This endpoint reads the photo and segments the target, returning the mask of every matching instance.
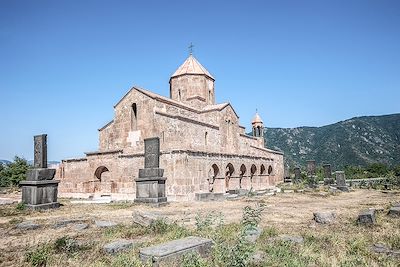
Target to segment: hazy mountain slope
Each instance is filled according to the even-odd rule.
[[[268,147],[283,151],[287,160],[290,164],[299,164],[304,165],[306,160],[311,159],[315,159],[319,163],[328,162],[339,168],[348,165],[366,165],[373,162],[380,162],[392,165],[400,164],[400,114],[392,114],[394,115],[360,117],[321,127],[277,128],[267,128],[265,131],[265,136]]]

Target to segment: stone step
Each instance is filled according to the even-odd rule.
[[[153,267],[172,266],[179,266],[179,263],[184,255],[190,253],[197,253],[203,257],[207,257],[211,252],[212,244],[212,240],[198,237],[188,237],[183,239],[173,241],[156,246],[151,247],[140,250],[140,259],[145,263],[151,263]]]

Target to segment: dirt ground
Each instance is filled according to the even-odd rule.
[[[383,208],[387,210],[393,203],[400,203],[400,191],[355,190],[349,193],[332,194],[325,192],[291,193],[282,193],[272,196],[243,197],[237,200],[218,202],[194,202],[170,203],[166,206],[157,208],[127,203],[99,204],[71,204],[70,200],[64,199],[59,200],[63,205],[60,209],[38,212],[16,212],[16,204],[0,205],[0,250],[3,257],[3,264],[8,262],[4,259],[6,252],[14,253],[24,251],[44,242],[49,242],[65,235],[75,235],[69,227],[58,229],[52,228],[57,221],[68,219],[84,219],[92,225],[87,231],[96,231],[93,221],[98,220],[110,221],[125,225],[132,224],[132,214],[135,210],[152,212],[160,214],[177,223],[189,227],[193,227],[196,221],[196,216],[211,213],[220,214],[225,223],[240,222],[244,207],[261,204],[265,205],[261,223],[261,227],[273,226],[281,232],[288,233],[295,233],[301,229],[316,227],[313,221],[313,213],[317,211],[335,211],[339,222],[355,221],[360,211],[370,208]],[[40,224],[42,228],[38,230],[28,231],[16,229],[15,225],[23,221],[32,221]],[[19,195],[7,196],[13,198],[19,198]]]

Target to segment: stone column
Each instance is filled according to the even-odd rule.
[[[163,177],[164,173],[164,169],[159,169],[160,146],[160,142],[159,138],[151,138],[149,139],[145,139],[145,168],[139,170],[139,178],[135,179],[136,185],[136,197],[135,202],[140,203],[149,203],[158,204],[167,202],[166,191],[166,181],[167,179]]]
[[[26,181],[21,181],[20,184],[22,188],[22,202],[26,205],[28,209],[37,210],[44,209],[57,208],[61,205],[57,202],[58,192],[58,187],[59,181],[53,180],[56,170],[47,168],[47,135],[43,134],[34,137],[34,168],[29,170],[28,169]]]

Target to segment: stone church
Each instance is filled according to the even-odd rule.
[[[59,192],[62,197],[85,198],[92,196],[110,195],[115,200],[131,200],[135,198],[135,180],[138,176],[139,171],[144,165],[144,139],[156,137],[160,137],[160,168],[165,169],[167,198],[172,201],[194,200],[196,193],[225,193],[237,189],[262,190],[282,182],[284,173],[283,154],[266,148],[264,142],[263,120],[256,114],[252,122],[252,136],[247,135],[244,127],[240,125],[239,117],[230,103],[216,104],[215,97],[214,77],[191,54],[170,78],[170,98],[165,97],[139,87],[133,87],[114,107],[114,119],[99,129],[99,151],[85,153],[86,157],[63,160],[58,171],[58,177],[60,181]]]

